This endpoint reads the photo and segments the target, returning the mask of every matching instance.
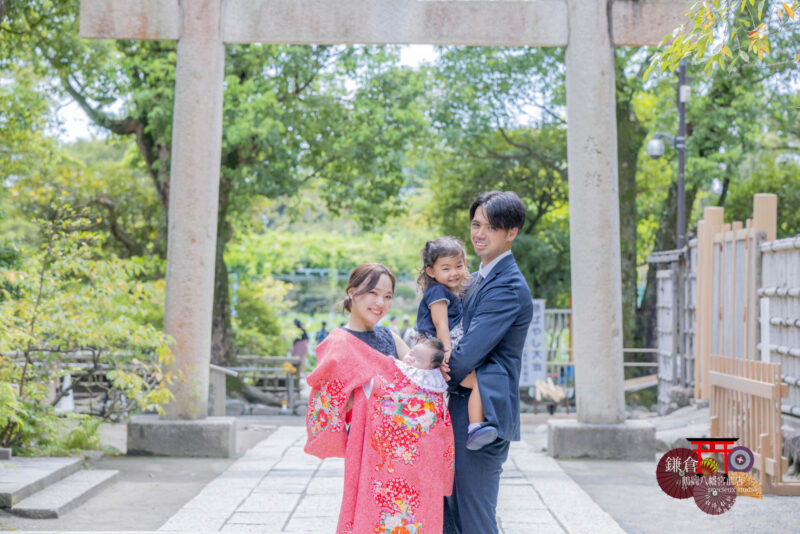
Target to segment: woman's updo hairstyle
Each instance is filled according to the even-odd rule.
[[[376,287],[381,276],[386,275],[390,278],[393,293],[395,289],[395,277],[391,270],[383,264],[377,263],[364,263],[359,265],[351,272],[346,289],[346,295],[343,301],[343,312],[351,312],[352,298],[349,293],[350,288],[356,289],[353,296],[358,296],[367,293]]]

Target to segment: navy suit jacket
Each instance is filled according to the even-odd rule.
[[[512,255],[502,258],[465,304],[463,319],[464,335],[453,351],[449,362],[451,379],[449,383],[451,391],[457,394],[470,391],[458,385],[471,370],[476,370],[485,418],[498,429],[498,437],[510,441],[520,440],[520,416],[519,381],[522,351],[532,316],[532,303],[530,291]]]

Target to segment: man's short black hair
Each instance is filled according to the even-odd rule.
[[[522,229],[525,222],[526,214],[526,208],[518,196],[512,191],[489,191],[480,194],[471,205],[469,214],[471,222],[478,207],[482,206],[486,214],[490,224],[494,227],[499,229],[508,230],[515,228]]]

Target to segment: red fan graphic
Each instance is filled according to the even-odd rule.
[[[694,486],[700,482],[696,472],[697,464],[696,456],[691,449],[683,448],[677,448],[671,450],[663,455],[657,464],[656,475],[659,486],[667,495],[679,499],[692,498]]]
[[[724,513],[731,509],[736,499],[736,489],[732,482],[726,479],[724,475],[720,474],[703,476],[694,488],[693,494],[695,502],[700,509],[708,514],[717,515]]]

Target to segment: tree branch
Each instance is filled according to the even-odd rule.
[[[97,109],[92,107],[82,93],[74,87],[68,75],[62,75],[61,80],[65,90],[85,112],[95,124],[112,132],[119,135],[128,135],[136,132],[136,126],[137,120],[129,117],[123,120],[115,119]]]
[[[518,148],[527,152],[528,154],[533,155],[532,150],[529,146],[518,143],[513,141],[508,135],[502,127],[498,127],[498,131],[500,132],[506,143],[513,147]]]
[[[120,226],[117,213],[116,206],[113,201],[103,196],[89,202],[89,204],[101,206],[107,209],[109,226],[112,235],[127,249],[130,256],[139,256],[144,255],[144,246],[138,242]]]
[[[321,164],[308,175],[302,179],[301,178],[301,183],[305,184],[315,176],[319,174],[324,168],[335,160],[335,156],[330,156],[324,160]]]

